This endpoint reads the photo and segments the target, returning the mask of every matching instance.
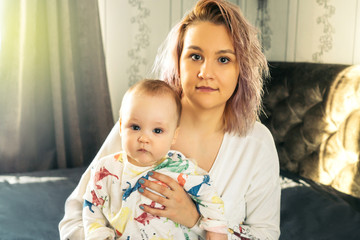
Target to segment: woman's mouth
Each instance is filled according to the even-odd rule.
[[[211,87],[205,86],[199,86],[201,87],[196,87],[196,90],[202,92],[211,92],[218,91],[218,89],[215,89]]]

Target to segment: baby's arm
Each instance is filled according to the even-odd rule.
[[[114,229],[109,227],[108,221],[104,214],[103,210],[104,208],[108,209],[109,197],[108,183],[108,179],[119,178],[112,174],[106,169],[111,169],[111,165],[115,156],[110,155],[103,158],[91,169],[91,176],[84,195],[83,197],[84,201],[82,214],[83,218],[83,222],[85,237],[86,240],[95,239],[114,239],[116,235]]]
[[[102,212],[99,207],[100,206],[96,206],[88,200],[84,200],[83,217],[83,222],[85,234],[85,238],[86,240],[99,239],[103,239],[110,240],[115,238],[115,234],[114,230],[106,226],[106,220]]]

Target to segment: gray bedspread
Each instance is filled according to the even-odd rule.
[[[0,236],[1,240],[59,239],[58,224],[64,213],[64,201],[77,184],[85,168],[57,170],[42,172],[8,175],[0,175]],[[281,180],[282,190],[281,217],[281,229],[282,233],[280,239],[294,240],[299,239],[315,240],[330,239],[360,239],[360,200],[339,193],[331,189],[297,177],[286,172],[282,172]]]

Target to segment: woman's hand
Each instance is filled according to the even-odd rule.
[[[156,216],[165,217],[175,222],[190,228],[194,226],[198,220],[200,216],[193,202],[190,197],[180,185],[177,181],[166,175],[160,173],[154,172],[149,172],[149,176],[166,184],[168,186],[161,185],[152,181],[141,178],[138,182],[143,186],[139,190],[140,194],[164,206],[164,209],[152,208],[148,206],[144,205],[140,205],[140,208],[149,213]],[[145,189],[148,188],[164,196],[161,196],[150,191]]]

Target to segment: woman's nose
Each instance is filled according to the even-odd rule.
[[[213,72],[214,70],[212,65],[210,61],[204,61],[203,64],[202,64],[199,72],[198,75],[199,78],[205,80],[212,79],[214,76]]]

